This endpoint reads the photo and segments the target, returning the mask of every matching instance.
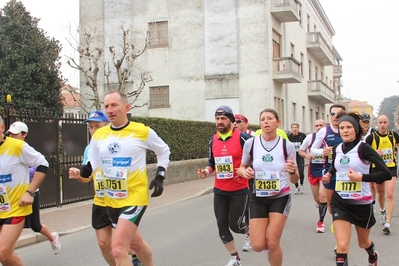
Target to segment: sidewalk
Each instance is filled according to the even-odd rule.
[[[68,204],[58,208],[55,207],[41,210],[40,215],[41,219],[41,223],[47,225],[51,232],[58,232],[60,236],[88,228],[91,228],[91,216],[92,200],[88,200],[80,202]],[[150,198],[148,209],[152,209],[203,195],[212,192],[214,180],[213,175],[203,180],[199,179],[191,181],[176,184],[166,185],[163,193],[160,197],[154,198]],[[34,232],[30,229],[23,229],[23,230],[16,244],[16,248],[47,240],[43,235]]]

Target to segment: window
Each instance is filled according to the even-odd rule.
[[[149,48],[168,47],[168,22],[166,21],[161,21],[157,22],[152,22],[148,24],[149,32]]]
[[[308,70],[309,74],[308,72],[309,76],[308,79],[311,80],[311,73],[312,75],[311,70],[311,62],[309,59],[309,69],[308,67],[309,72]]]
[[[296,109],[297,107],[296,103],[293,102],[292,105],[292,121],[294,122],[298,122],[297,119],[297,111]]]
[[[303,67],[304,55],[302,52],[300,58],[301,58],[300,69],[300,75],[303,76]]]
[[[150,99],[149,108],[165,108],[170,107],[169,100],[169,86],[153,86],[155,87],[150,87]]]
[[[311,16],[307,15],[307,32],[310,32],[310,17]]]
[[[280,39],[281,37],[277,33],[273,31],[273,58],[279,58],[280,56]]]

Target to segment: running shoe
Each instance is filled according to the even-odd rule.
[[[299,188],[299,193],[302,194],[303,194],[304,190],[304,188],[302,184]]]
[[[253,251],[252,250],[252,248],[250,238],[248,234],[245,239],[245,243],[242,249],[242,251],[247,252]]]
[[[52,234],[54,238],[54,241],[49,243],[51,244],[51,247],[52,249],[55,255],[56,255],[60,252],[61,248],[61,244],[59,240],[59,234],[57,232],[53,232]]]
[[[139,259],[138,258],[136,254],[135,254],[133,255],[132,256],[132,265],[135,266],[143,266],[143,265]]]
[[[317,224],[316,234],[317,233],[325,233],[325,226],[320,220]]]
[[[385,222],[382,230],[385,234],[390,234],[390,223],[386,222],[386,224]]]
[[[379,254],[376,250],[375,253],[375,255],[376,257],[374,261],[372,262],[371,263],[369,259],[369,264],[367,265],[372,266],[378,266],[378,262]]]
[[[235,256],[231,256],[230,260],[228,262],[225,266],[241,266],[241,260],[239,259]]]
[[[319,208],[319,205],[316,201],[315,203],[315,207],[318,208]]]
[[[386,222],[386,210],[382,210],[384,211],[380,211],[381,213],[380,219],[383,226]]]
[[[298,194],[300,189],[299,188],[298,186],[295,190],[294,194],[297,195]]]

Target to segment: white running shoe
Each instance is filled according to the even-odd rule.
[[[245,239],[245,243],[242,249],[242,251],[247,252],[253,251],[252,250],[252,248],[250,238],[248,234]]]
[[[390,223],[386,222],[383,227],[382,231],[387,234],[390,234]]]
[[[299,193],[302,194],[303,194],[304,190],[304,188],[302,184],[299,188]]]
[[[241,261],[239,258],[238,260],[236,256],[231,256],[230,260],[228,262],[225,266],[241,266]]]
[[[317,233],[325,233],[325,225],[321,222],[319,221],[317,224],[316,234]]]
[[[298,194],[300,189],[299,188],[298,186],[295,190],[294,194],[297,195]]]
[[[380,210],[381,215],[380,218],[382,224],[383,226],[386,222],[386,210]]]
[[[61,244],[59,240],[59,234],[57,232],[53,232],[52,234],[54,238],[54,241],[49,243],[51,244],[51,247],[52,249],[55,255],[56,255],[60,252],[61,248]]]

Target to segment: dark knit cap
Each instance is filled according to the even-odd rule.
[[[215,112],[215,117],[218,116],[223,115],[229,118],[232,123],[236,122],[235,121],[234,115],[232,110],[229,106],[223,105],[219,107],[218,107]]]

